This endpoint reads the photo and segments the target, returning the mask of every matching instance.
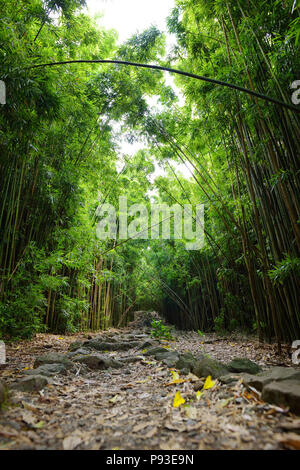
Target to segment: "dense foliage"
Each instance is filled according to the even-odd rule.
[[[105,30],[83,12],[84,2],[79,0],[58,1],[22,0],[18,2],[1,2],[0,59],[2,64],[0,79],[6,83],[7,103],[1,106],[0,123],[0,268],[0,335],[27,338],[37,331],[71,332],[125,324],[134,309],[159,309],[168,321],[182,328],[219,331],[240,329],[257,332],[260,339],[289,341],[300,337],[299,280],[300,263],[299,192],[299,113],[221,86],[177,75],[176,84],[186,100],[180,107],[175,91],[165,83],[163,72],[119,65],[87,65],[78,63],[33,69],[31,65],[79,59],[115,59],[168,66],[235,84],[291,104],[291,83],[299,78],[299,9],[294,1],[261,1],[177,0],[167,21],[169,32],[177,37],[176,47],[166,52],[164,36],[153,26],[118,47],[114,32]],[[127,195],[128,204],[143,203],[150,209],[150,202],[182,205],[203,203],[205,208],[205,241],[202,250],[187,251],[184,240],[99,240],[96,235],[99,205],[109,202],[118,208],[118,197]],[[132,156],[123,156],[118,143],[122,138],[132,142],[142,138],[147,146]],[[187,180],[178,171],[178,162],[191,169],[191,177]],[[155,162],[166,171],[152,183]]]

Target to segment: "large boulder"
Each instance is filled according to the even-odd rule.
[[[267,402],[273,403],[279,406],[284,407],[288,406],[291,412],[300,415],[300,382],[295,380],[285,380],[287,381],[272,382],[264,386],[262,393],[262,399]]]
[[[42,356],[37,357],[34,363],[34,368],[47,364],[62,364],[64,365],[66,369],[72,368],[73,364],[68,358],[65,354],[63,354],[52,352],[54,353],[49,353]]]
[[[257,364],[250,360],[246,358],[234,358],[228,365],[227,363],[227,368],[228,368],[230,372],[238,373],[242,373],[243,372],[251,374],[255,374],[259,373],[262,369]]]
[[[210,375],[213,378],[217,378],[224,375],[228,374],[228,370],[224,364],[215,360],[209,358],[205,358],[200,360],[195,363],[192,369],[192,371],[196,376],[201,377],[206,377]]]
[[[50,383],[49,379],[47,377],[40,375],[33,375],[31,376],[25,377],[21,379],[15,384],[12,387],[13,389],[27,392],[38,391],[44,388]]]

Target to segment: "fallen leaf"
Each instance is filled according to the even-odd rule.
[[[34,428],[39,429],[41,429],[45,424],[45,422],[44,421],[40,421],[36,424],[34,424]]]
[[[125,397],[118,394],[115,395],[115,396],[110,399],[109,400],[110,403],[114,403],[119,402],[123,400],[124,400]]]
[[[212,380],[212,377],[210,376],[208,376],[205,381],[203,388],[204,390],[212,388],[215,384],[216,382]]]
[[[170,371],[172,375],[173,381],[180,379],[179,375],[177,371],[172,370]]]
[[[179,407],[180,405],[185,403],[185,400],[181,395],[179,391],[177,391],[175,395],[173,403],[173,407]]]
[[[165,384],[163,385],[168,386],[184,383],[188,381],[184,379],[178,379],[174,380],[171,382]]]

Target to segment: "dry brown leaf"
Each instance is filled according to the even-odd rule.
[[[278,441],[286,447],[298,450],[300,450],[300,436],[295,433],[290,433],[286,435],[281,439]]]

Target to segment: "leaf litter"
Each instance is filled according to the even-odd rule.
[[[233,384],[222,384],[209,376],[200,378],[193,374],[183,375],[177,370],[158,361],[139,356],[139,360],[118,370],[110,369],[103,371],[78,368],[76,373],[55,376],[52,383],[39,392],[14,392],[10,405],[0,412],[0,449],[65,449],[121,450],[140,449],[183,450],[256,449],[300,449],[300,420],[286,409],[264,403],[259,392],[254,387],[246,389],[241,380]],[[256,341],[243,338],[218,338],[212,334],[200,341],[198,335],[192,332],[186,333],[177,332],[172,348],[181,352],[204,353],[215,359],[229,361],[236,356],[248,357],[264,367],[281,363],[272,347],[267,345],[259,346]],[[60,336],[48,334],[39,334],[31,341],[23,341],[18,344],[7,344],[7,364],[0,369],[0,376],[8,385],[22,376],[23,371],[32,369],[35,358],[47,351],[65,353],[72,341],[98,337],[100,332],[67,336]],[[142,333],[150,337],[147,328],[136,330],[128,327],[121,329],[111,329],[103,333],[104,338],[108,335],[122,339]],[[129,352],[118,351],[114,358],[124,358]],[[138,356],[140,352],[133,348],[132,353]],[[290,358],[286,352],[287,365]]]

